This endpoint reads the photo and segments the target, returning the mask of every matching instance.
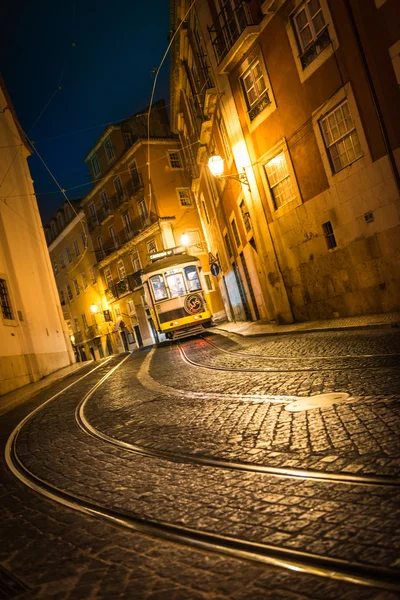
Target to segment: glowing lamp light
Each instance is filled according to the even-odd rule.
[[[187,234],[183,234],[181,237],[181,244],[184,246],[188,246],[190,241],[189,236]]]
[[[72,335],[71,334],[70,339],[73,345],[75,342],[75,337],[76,336]]]
[[[98,310],[98,308],[96,304],[92,304],[90,307],[90,310],[92,313],[96,313]]]
[[[223,175],[224,169],[224,161],[222,157],[218,155],[214,155],[210,157],[208,162],[208,166],[212,175],[216,177],[220,177]]]

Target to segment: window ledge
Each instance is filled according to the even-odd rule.
[[[229,74],[243,57],[243,56],[260,34],[260,25],[248,25],[243,31],[239,37],[230,49],[224,58],[218,66],[218,75]]]

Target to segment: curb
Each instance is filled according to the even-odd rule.
[[[242,337],[257,337],[274,336],[293,335],[332,331],[339,331],[379,329],[394,329],[400,327],[399,322],[394,322],[390,323],[379,323],[363,325],[334,326],[330,327],[302,329],[297,330],[266,332],[248,333],[244,333],[222,328],[223,327],[218,326],[211,328],[212,331],[219,330],[231,334],[238,335]]]

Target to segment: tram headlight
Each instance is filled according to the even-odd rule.
[[[196,314],[194,317],[195,321],[196,320],[199,318]]]
[[[174,324],[177,325],[180,323],[177,321],[175,321]]]

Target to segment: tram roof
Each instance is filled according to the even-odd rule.
[[[146,274],[163,270],[174,266],[178,266],[186,263],[190,263],[195,261],[199,261],[199,258],[197,257],[185,254],[179,255],[174,255],[163,258],[158,260],[144,268],[142,272],[143,275]]]

